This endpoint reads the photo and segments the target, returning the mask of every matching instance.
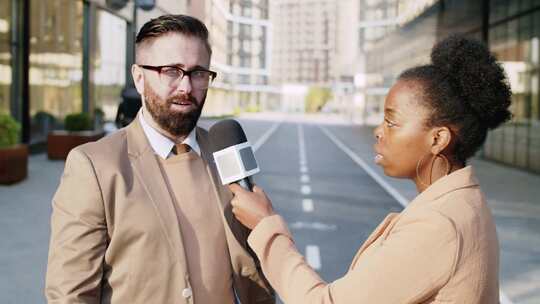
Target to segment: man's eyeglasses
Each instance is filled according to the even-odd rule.
[[[177,86],[183,78],[184,76],[188,76],[194,89],[207,89],[218,74],[216,72],[200,68],[196,68],[192,70],[187,71],[175,65],[154,66],[146,65],[138,65],[142,68],[150,70],[157,71],[159,75],[161,82],[166,85],[172,88]]]

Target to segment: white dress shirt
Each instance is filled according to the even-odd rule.
[[[147,114],[142,107],[141,110],[142,115],[139,115],[139,119],[144,132],[149,141],[151,146],[156,154],[160,156],[162,159],[166,159],[171,155],[173,147],[175,146],[175,142],[160,133],[150,125],[145,117]],[[200,156],[201,154],[199,145],[196,138],[196,128],[194,128],[184,140],[182,143],[187,145]]]

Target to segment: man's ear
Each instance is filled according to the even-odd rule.
[[[132,77],[133,77],[134,84],[138,92],[141,96],[144,96],[144,81],[145,81],[143,73],[142,68],[135,64],[133,64],[131,68]]]
[[[438,128],[434,128],[431,132],[431,137],[432,141],[431,150],[432,154],[436,155],[441,153],[443,151],[448,147],[449,147],[452,141],[452,137],[453,135],[451,131],[448,127],[436,127]]]

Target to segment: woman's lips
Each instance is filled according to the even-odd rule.
[[[379,152],[377,145],[374,145],[373,148],[375,153],[374,160],[375,163],[378,164],[384,159],[383,155]]]

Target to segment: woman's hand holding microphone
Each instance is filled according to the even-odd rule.
[[[253,230],[260,221],[264,218],[275,214],[270,200],[262,188],[255,186],[253,188],[253,192],[248,191],[237,184],[230,184],[229,189],[234,193],[234,197],[231,201],[232,211],[236,218],[245,226],[252,230]]]

